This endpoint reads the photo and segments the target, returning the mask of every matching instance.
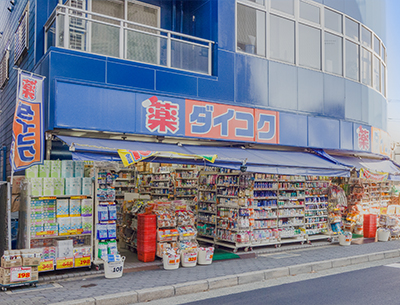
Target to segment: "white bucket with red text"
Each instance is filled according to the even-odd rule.
[[[192,267],[196,266],[197,262],[197,249],[192,249],[190,250],[182,250],[181,253],[181,263],[183,267]]]
[[[209,247],[205,248],[202,247],[198,248],[198,264],[201,265],[208,265],[212,263],[214,252],[214,247]]]
[[[164,253],[163,256],[163,265],[165,270],[171,270],[178,269],[180,264],[180,255],[169,255]]]

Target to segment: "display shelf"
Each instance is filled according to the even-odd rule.
[[[265,216],[267,217],[262,217],[252,218],[255,220],[263,220],[272,219],[276,219],[279,217],[275,216]]]
[[[249,208],[263,210],[267,210],[276,209],[279,207],[275,206],[265,207],[260,206],[252,207],[254,206],[249,206]]]
[[[216,212],[205,210],[197,210],[197,212],[205,213],[212,214],[216,214]]]
[[[216,201],[210,201],[200,200],[197,202],[201,203],[216,204]]]
[[[274,229],[279,227],[277,226],[266,226],[264,227],[254,227],[253,230],[261,230]]]
[[[86,234],[81,234],[67,235],[49,236],[42,235],[44,236],[42,237],[30,237],[31,240],[49,239],[65,238],[78,237],[86,236],[90,236],[93,234],[89,233],[84,233]]]
[[[218,194],[215,196],[222,198],[238,198],[238,196],[228,195],[222,195]]]
[[[279,215],[278,218],[292,218],[297,217],[301,218],[299,217],[304,217],[304,215],[302,214],[298,214],[300,215]]]
[[[196,186],[177,186],[174,188],[179,189],[195,189],[198,187]]]
[[[206,235],[198,234],[197,239],[199,241],[207,243],[214,244],[215,240],[214,242],[214,238],[215,237]]]
[[[40,196],[36,196],[28,195],[31,197],[29,198],[41,200],[52,199],[89,199],[93,197],[92,195],[58,195]]]
[[[307,225],[320,224],[326,223],[326,221],[320,221],[320,222],[306,223],[304,224]]]
[[[278,199],[278,197],[274,196],[269,196],[267,197],[255,197],[252,199],[257,200],[263,200],[274,199]]]
[[[287,206],[281,205],[280,207],[279,205],[277,206],[281,209],[296,208],[304,208],[304,205],[295,205]]]
[[[197,223],[200,223],[214,225],[215,226],[216,225],[215,222],[210,222],[201,220],[197,220]]]

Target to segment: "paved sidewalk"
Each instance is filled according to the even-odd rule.
[[[101,277],[82,279],[73,279],[57,282],[59,287],[53,287],[46,283],[41,287],[50,289],[40,291],[41,285],[37,288],[29,289],[23,288],[14,290],[10,293],[0,292],[0,304],[48,304],[83,299],[87,298],[88,304],[127,304],[164,297],[235,285],[282,276],[304,273],[387,258],[398,257],[400,262],[400,240],[381,243],[373,243],[343,247],[334,245],[272,253],[260,254],[255,258],[217,261],[207,266],[197,266],[193,268],[180,268],[174,271],[158,270],[144,271],[124,274],[121,279],[106,279]],[[107,300],[107,295],[114,294],[114,301]],[[80,300],[75,304],[82,304]]]

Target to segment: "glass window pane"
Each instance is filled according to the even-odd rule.
[[[352,79],[356,81],[359,81],[359,47],[358,45],[347,40],[346,41],[346,77]]]
[[[345,28],[346,36],[352,39],[359,41],[359,24],[356,22],[346,17],[345,22]]]
[[[321,31],[315,28],[301,24],[299,24],[299,64],[304,66],[313,68],[317,69],[321,69]]]
[[[271,59],[276,59],[284,61],[291,63],[294,63],[295,45],[295,28],[294,21],[279,17],[271,14],[270,27],[270,38],[271,36],[270,45],[270,55]]]
[[[271,0],[271,8],[285,13],[289,14],[293,16],[294,14],[294,0]]]
[[[384,62],[386,62],[386,57],[385,59],[386,55],[385,48],[382,43],[381,48],[381,57]]]
[[[300,1],[300,17],[303,19],[316,23],[320,24],[320,11],[319,7]]]
[[[366,28],[362,27],[362,43],[363,45],[371,48],[372,42],[372,33],[368,30]]]
[[[375,90],[380,91],[380,60],[377,58],[379,57],[374,56],[373,68],[374,74],[373,78],[374,80],[374,86]]]
[[[342,75],[342,38],[338,36],[330,34],[325,31],[325,71],[328,72],[340,75]]]
[[[367,85],[371,86],[372,81],[371,80],[372,76],[371,65],[372,56],[371,52],[367,51],[366,49],[362,48],[361,66],[362,68],[362,83]]]
[[[386,80],[385,69],[386,69],[384,65],[382,63],[381,66],[381,91],[384,96],[386,96]]]
[[[374,50],[377,55],[380,55],[380,43],[379,39],[375,36],[374,37]]]
[[[325,27],[329,29],[333,30],[339,33],[342,33],[342,15],[325,8]]]
[[[264,6],[265,2],[264,0],[245,0],[247,1],[259,4]]]
[[[238,4],[237,11],[237,50],[243,51],[243,52],[265,56],[265,41],[266,37],[265,32],[265,13],[261,11],[242,5]]]

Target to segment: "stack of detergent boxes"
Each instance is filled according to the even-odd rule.
[[[84,177],[84,161],[61,160],[63,161],[55,160],[44,160],[43,165],[32,166],[26,170],[26,177],[29,178],[31,194],[33,196],[46,196],[69,195],[92,195],[91,178]]]
[[[85,234],[92,233],[93,221],[92,213],[93,211],[93,206],[92,199],[57,199],[57,220],[59,228],[59,235],[81,234]]]
[[[32,200],[30,203],[30,217],[31,221],[30,228],[30,237],[41,237],[45,238],[47,236],[58,236],[58,226],[56,218],[56,200],[52,199],[47,199],[45,200]]]

